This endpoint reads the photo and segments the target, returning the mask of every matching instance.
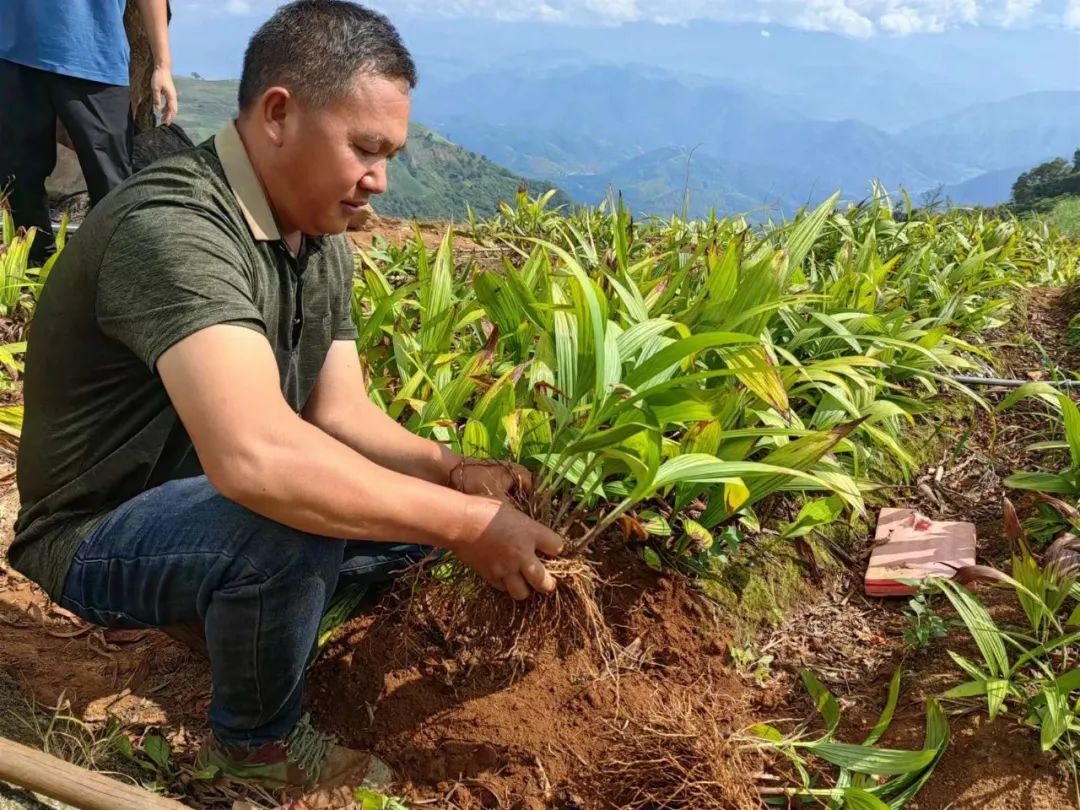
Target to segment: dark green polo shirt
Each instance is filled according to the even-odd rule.
[[[22,503],[9,556],[11,564],[58,599],[72,558],[81,542],[98,521],[121,503],[169,480],[202,474],[200,462],[155,370],[158,358],[174,343],[213,324],[237,324],[264,333],[276,356],[283,396],[297,413],[308,399],[332,342],[357,337],[351,318],[352,256],[344,237],[305,238],[299,257],[293,255],[279,234],[272,212],[233,124],[213,139],[136,174],[93,209],[63,252],[44,288],[29,332],[25,384],[25,416],[16,474]]]

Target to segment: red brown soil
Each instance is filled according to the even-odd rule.
[[[316,667],[310,692],[316,719],[350,745],[372,749],[397,767],[410,798],[435,800],[440,807],[474,808],[751,806],[746,776],[724,744],[743,718],[742,691],[726,663],[726,645],[701,598],[678,581],[653,575],[632,552],[615,546],[604,554],[607,583],[601,590],[601,608],[625,653],[606,671],[591,649],[561,654],[555,648],[534,651],[520,677],[509,679],[506,667],[489,664],[462,665],[460,648],[411,618],[407,596],[385,602],[381,614],[353,619]],[[680,799],[678,764],[718,784]],[[671,755],[676,761],[659,783],[646,778],[647,760]],[[695,740],[665,740],[664,734],[684,734],[696,728]],[[480,598],[506,599],[495,591]],[[650,742],[647,751],[633,742]]]
[[[395,246],[399,247],[415,241],[417,227],[426,246],[430,249],[438,248],[448,229],[453,229],[455,250],[461,249],[466,251],[484,249],[464,233],[460,225],[449,221],[435,221],[415,222],[411,220],[380,216],[374,224],[361,230],[350,230],[346,234],[356,248],[364,250],[371,248],[378,240],[384,240]]]

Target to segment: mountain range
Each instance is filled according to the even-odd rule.
[[[521,177],[481,155],[452,143],[427,127],[415,123],[410,126],[407,148],[389,165],[389,190],[373,202],[378,213],[405,218],[464,220],[470,208],[477,216],[488,217],[496,212],[500,201],[514,201],[518,188],[525,186],[534,197],[548,190],[550,184]],[[199,80],[191,78],[177,78],[176,83],[182,100],[177,121],[195,142],[199,142],[213,135],[236,114],[238,82],[234,80]],[[552,205],[569,205],[573,202],[561,190],[552,201]]]
[[[1018,171],[1060,154],[1070,155],[1080,144],[1080,91],[1038,92],[972,106],[892,133],[856,119],[825,120],[808,117],[776,95],[754,93],[728,84],[688,83],[662,71],[597,65],[575,71],[553,71],[547,74],[492,72],[441,85],[436,91],[416,90],[416,116],[461,145],[484,154],[515,172],[549,179],[583,202],[596,202],[612,190],[621,191],[631,206],[643,213],[667,214],[682,209],[689,191],[689,214],[700,215],[712,208],[727,213],[762,207],[779,208],[782,214],[823,199],[839,189],[854,200],[865,195],[875,178],[894,191],[904,188],[916,195],[942,190],[960,205],[1004,202]]]
[[[618,190],[637,213],[664,215],[685,209],[692,215],[757,211],[781,216],[841,189],[849,200],[865,197],[873,180],[914,195],[945,196],[960,204],[1004,203],[1019,172],[1059,155],[1070,156],[1080,143],[1080,33],[1063,29],[962,27],[933,34],[863,39],[777,26],[696,21],[681,26],[641,22],[604,27],[406,16],[395,19],[418,63],[421,79],[414,93],[414,119],[448,141],[483,156],[513,174],[559,186],[579,202],[593,203]],[[207,75],[238,68],[236,51],[223,48],[238,31],[205,30],[185,55]]]

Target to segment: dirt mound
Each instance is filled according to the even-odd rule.
[[[317,721],[349,745],[375,750],[397,768],[403,791],[415,800],[434,800],[439,807],[478,808],[753,807],[738,761],[725,748],[730,733],[742,725],[741,689],[725,666],[726,644],[710,619],[708,605],[679,581],[658,577],[626,549],[610,549],[601,576],[600,607],[621,648],[618,657],[607,665],[588,650],[561,651],[557,639],[532,653],[525,671],[469,659],[468,652],[432,625],[415,622],[415,596],[405,586],[390,595],[376,615],[354,619],[315,667],[309,695]],[[493,591],[481,598],[506,599]]]

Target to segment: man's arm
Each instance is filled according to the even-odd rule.
[[[178,97],[171,74],[171,54],[168,33],[168,0],[137,0],[138,7],[149,43],[154,63],[154,69],[151,80],[151,92],[155,110],[162,111],[162,122],[167,125],[173,122],[178,109]]]
[[[202,329],[163,352],[155,366],[191,438],[208,479],[220,493],[255,512],[304,532],[333,537],[428,544],[453,549],[461,559],[488,581],[517,598],[526,598],[532,589],[548,592],[555,584],[536,553],[558,554],[562,547],[561,538],[497,499],[466,495],[375,463],[294,413],[281,395],[276,361],[265,336],[242,326],[224,324]]]
[[[350,341],[335,341],[332,345],[313,391],[303,412],[304,419],[323,430],[347,446],[383,467],[437,484],[448,485],[453,471],[462,463],[463,457],[441,444],[419,437],[397,423],[371,401],[365,389],[362,371],[354,343]]]

